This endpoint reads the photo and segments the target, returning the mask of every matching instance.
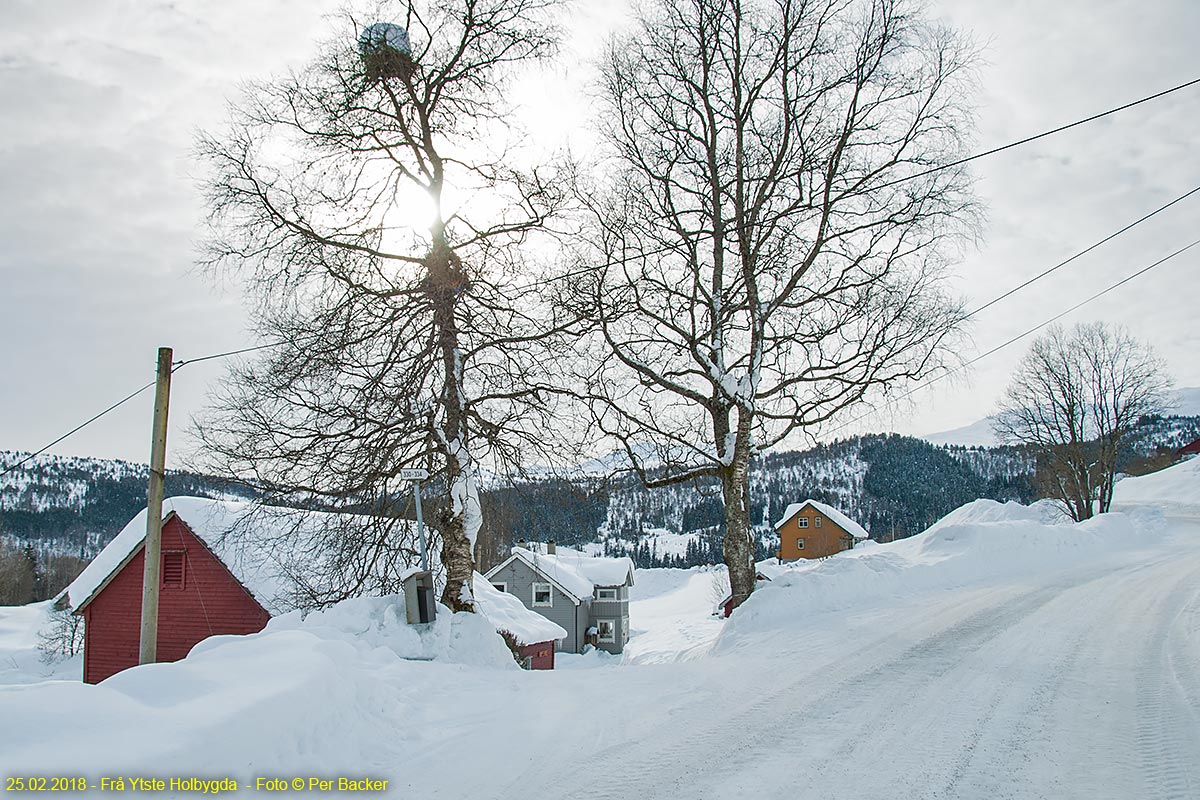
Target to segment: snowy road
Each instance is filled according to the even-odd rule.
[[[397,642],[416,635],[406,626],[382,629],[348,605],[302,624],[281,619],[261,635],[211,640],[182,662],[128,670],[95,687],[56,679],[0,688],[0,776],[27,774],[231,776],[242,782],[241,797],[263,797],[253,789],[255,778],[306,775],[388,778],[390,797],[598,798],[686,800],[731,797],[872,800],[1197,800],[1200,796],[1200,517],[1148,518],[1140,528],[1126,514],[1061,528],[1028,521],[1032,510],[982,504],[952,524],[892,545],[864,547],[777,578],[723,625],[707,615],[713,577],[706,572],[646,573],[636,607],[643,641],[630,641],[629,663],[582,658],[581,668],[539,672],[518,671],[486,623],[469,614],[440,628],[464,648],[456,661],[434,663],[397,659]],[[1000,522],[979,522],[978,513],[1001,513]],[[386,607],[385,600],[362,600],[362,608]]]
[[[1109,564],[1065,573],[1043,582],[944,595],[919,606],[853,617],[839,630],[825,623],[805,636],[780,637],[762,646],[777,648],[770,658],[715,658],[702,665],[670,665],[691,691],[671,694],[643,720],[635,710],[607,704],[598,709],[604,724],[584,726],[575,743],[587,766],[565,796],[596,798],[725,798],[749,791],[755,797],[964,798],[1200,798],[1200,547],[1193,545],[1132,554]],[[497,796],[519,798],[547,767],[542,762],[506,782]],[[1200,543],[1200,523],[1180,523],[1181,540]],[[571,752],[560,728],[553,750]],[[731,692],[719,687],[724,680],[738,681]]]

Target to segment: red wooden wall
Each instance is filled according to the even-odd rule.
[[[530,660],[530,669],[537,670],[554,670],[554,663],[555,641],[534,644],[521,646],[519,649],[522,656]]]
[[[183,659],[196,643],[212,635],[254,633],[264,628],[270,616],[199,539],[175,516],[163,524],[162,553],[182,551],[184,564],[182,586],[163,586],[161,591],[158,627],[157,659],[161,662]],[[95,683],[138,663],[144,550],[135,556],[83,610],[85,621],[84,677],[85,683]]]

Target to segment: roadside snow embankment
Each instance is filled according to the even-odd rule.
[[[1159,508],[1166,513],[1184,516],[1200,517],[1200,457],[1193,458],[1163,470],[1144,476],[1123,478],[1114,488],[1113,506],[1118,509],[1151,506]]]
[[[245,636],[216,636],[199,643],[183,661],[130,668],[97,685],[62,682],[0,688],[5,724],[0,730],[0,773],[9,774],[19,767],[30,774],[61,767],[62,753],[72,753],[73,766],[88,772],[125,769],[168,762],[194,770],[244,771],[247,742],[272,741],[277,766],[301,764],[306,754],[320,753],[322,768],[364,768],[360,751],[364,729],[380,737],[420,736],[421,732],[398,733],[395,724],[429,706],[424,697],[444,691],[448,675],[487,675],[479,679],[491,683],[519,670],[506,646],[484,616],[453,613],[441,606],[435,623],[423,628],[406,625],[401,597],[350,599],[303,619],[295,612],[272,620],[261,633]],[[193,753],[197,741],[208,742],[201,753]]]
[[[986,585],[992,582],[1059,571],[1124,550],[1146,545],[1160,538],[1160,515],[1151,510],[1106,514],[1078,524],[1055,522],[1055,511],[1045,504],[1023,505],[981,499],[957,509],[919,535],[890,544],[867,543],[828,559],[787,565],[769,582],[761,583],[750,599],[733,614],[714,646],[714,653],[734,651],[746,636],[793,626],[798,617],[843,610],[861,610],[932,590]]]

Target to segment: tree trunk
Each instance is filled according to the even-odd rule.
[[[723,548],[732,592],[732,607],[736,608],[749,597],[755,588],[755,556],[749,506],[749,475],[750,445],[749,429],[742,416],[733,446],[734,452],[728,467],[721,471],[721,479],[724,504],[725,532]]]
[[[457,301],[466,288],[466,279],[459,257],[435,234],[435,245],[428,256],[426,293],[431,303],[443,362],[444,378],[440,407],[443,415],[437,435],[446,459],[445,483],[448,501],[441,515],[442,561],[446,571],[446,582],[441,601],[454,611],[474,611],[471,581],[474,573],[474,560],[468,526],[472,466],[466,443],[466,408],[458,328],[455,312]]]

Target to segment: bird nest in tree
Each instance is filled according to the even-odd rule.
[[[406,81],[412,77],[416,70],[416,65],[412,58],[408,33],[403,27],[389,23],[375,23],[365,28],[359,36],[358,47],[363,64],[365,77],[370,83],[393,78],[399,78]]]

